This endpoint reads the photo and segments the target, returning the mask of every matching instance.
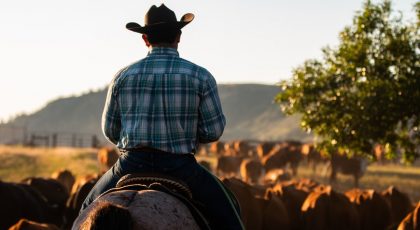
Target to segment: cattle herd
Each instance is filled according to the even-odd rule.
[[[415,203],[403,192],[392,186],[383,191],[376,191],[372,189],[358,189],[359,178],[364,174],[367,164],[363,158],[349,158],[335,153],[328,159],[314,149],[313,145],[294,141],[272,142],[242,141],[218,142],[202,146],[196,154],[200,160],[201,165],[214,172],[235,195],[241,209],[241,217],[246,229],[353,229],[420,229],[420,201]],[[83,201],[102,173],[114,164],[118,157],[118,152],[111,148],[102,148],[98,153],[99,174],[75,178],[74,174],[68,170],[63,170],[53,173],[50,178],[30,177],[18,183],[4,182],[0,181],[0,229],[70,229],[78,214]],[[321,184],[309,179],[295,179],[298,172],[298,165],[305,161],[314,168],[323,161],[330,169],[330,181],[335,181],[337,172],[353,175],[355,188],[343,193],[336,191],[329,185]],[[218,159],[216,164],[208,159]]]

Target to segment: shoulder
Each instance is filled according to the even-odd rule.
[[[214,80],[214,78],[212,74],[205,68],[190,61],[179,57],[180,63],[185,69],[185,71],[190,71],[190,74],[202,81],[206,82],[206,81],[210,80]]]
[[[127,77],[127,76],[131,75],[135,72],[138,72],[138,69],[142,67],[141,66],[144,61],[144,59],[141,59],[122,68],[114,75],[112,82],[114,85],[118,85],[122,83]]]

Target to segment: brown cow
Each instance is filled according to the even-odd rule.
[[[392,223],[395,224],[400,223],[403,219],[413,208],[412,203],[408,195],[400,191],[395,187],[394,186],[390,186],[380,194],[386,199],[389,204],[391,208],[392,218]]]
[[[266,194],[266,198],[274,195],[279,197],[283,202],[288,212],[289,217],[290,221],[291,229],[296,230],[302,229],[302,223],[303,219],[301,211],[301,207],[306,198],[308,193],[302,190],[296,189],[293,185],[289,186],[284,186],[280,183],[278,183],[272,188],[267,189]]]
[[[54,213],[50,216],[54,216],[52,220],[48,222],[56,225],[61,226],[64,222],[64,215],[66,208],[66,202],[69,196],[66,188],[57,180],[50,178],[30,177],[23,180],[22,179],[22,183],[24,183],[35,189],[42,197],[46,201],[49,206],[54,207]]]
[[[72,187],[75,181],[75,177],[74,176],[69,170],[65,169],[64,170],[60,170],[53,173],[51,177],[61,183],[66,189],[69,194],[70,194]]]
[[[54,207],[59,207],[64,211],[66,200],[68,199],[69,195],[66,188],[58,181],[54,179],[48,178],[32,177],[30,177],[23,180],[22,179],[22,183],[26,184],[33,188],[42,195],[45,200],[51,205],[56,206]]]
[[[299,179],[295,179],[281,182],[281,185],[284,187],[289,187],[291,186],[299,190],[307,192],[308,194],[313,191],[319,188],[319,187],[323,187],[325,185],[321,185],[317,182],[313,180],[306,178],[301,178]]]
[[[317,166],[320,164],[326,163],[328,162],[328,158],[323,154],[315,148],[314,144],[310,143],[305,143],[307,144],[302,144],[301,152],[304,157],[305,157],[308,164],[312,169],[313,173],[314,174],[315,174]]]
[[[420,200],[417,204],[417,205],[414,210],[407,215],[399,225],[398,228],[398,230],[420,230]]]
[[[333,230],[337,229],[344,230],[355,230],[360,229],[359,218],[357,211],[353,204],[343,195],[332,190],[330,186],[324,187],[325,188],[320,187],[309,194],[301,208],[303,219],[304,229],[321,230]]]
[[[215,155],[220,156],[224,155],[225,151],[224,153],[224,149],[225,143],[222,141],[218,141],[211,143],[209,148],[209,152]]]
[[[260,209],[260,204],[257,200],[252,193],[249,185],[242,181],[236,178],[223,178],[223,183],[233,192],[239,203],[240,208],[241,212],[241,218],[246,229],[259,229],[262,224],[263,218],[262,213]]]
[[[383,165],[389,163],[398,163],[397,159],[389,159],[386,153],[386,146],[377,143],[373,145],[372,149],[372,153],[375,158],[376,162],[377,163]]]
[[[351,202],[355,205],[360,217],[360,226],[362,230],[377,229],[386,229],[391,223],[391,210],[389,205],[385,199],[378,193],[373,190],[361,190],[356,188],[346,192],[345,194]]]
[[[23,218],[45,223],[53,223],[59,226],[62,224],[62,207],[58,204],[50,203],[52,197],[46,197],[34,188],[27,184],[17,183],[8,183],[0,181],[0,229],[7,229]],[[65,193],[65,189],[63,187],[63,193]]]
[[[239,156],[248,157],[256,157],[258,156],[256,150],[257,146],[259,142],[250,140],[239,140],[234,142],[234,148],[235,152],[237,152]]]
[[[260,159],[262,159],[271,152],[274,147],[279,144],[278,142],[270,141],[265,141],[267,142],[263,142],[257,145],[256,149],[257,155],[258,155]]]
[[[234,143],[236,142],[232,141],[228,141],[230,142],[225,142],[224,147],[224,151],[223,155],[234,156],[238,156],[238,151],[237,153],[234,147]]]
[[[263,217],[261,229],[268,230],[274,229],[272,230],[280,229],[284,230],[291,229],[291,226],[289,217],[288,212],[284,203],[278,196],[269,194],[265,199],[261,198],[257,198],[257,200],[260,204],[260,209],[262,213]]]
[[[54,224],[40,223],[33,221],[32,221],[25,219],[20,219],[17,223],[9,228],[9,230],[59,230],[59,228],[55,225]]]
[[[78,178],[72,189],[72,192],[70,196],[67,201],[66,206],[67,207],[65,215],[66,218],[65,229],[70,228],[77,217],[84,201],[90,191],[94,186],[99,178],[94,176],[89,176]]]
[[[291,143],[282,143],[284,144],[279,144],[274,147],[270,152],[270,153],[262,158],[262,162],[267,173],[268,171],[275,169],[284,168],[289,164],[293,174],[295,177],[297,174],[297,169],[300,162],[302,160],[301,147],[299,144]]]
[[[219,156],[217,161],[217,165],[216,170],[217,175],[222,175],[226,177],[239,175],[240,166],[243,159],[242,157],[234,156]]]
[[[99,167],[100,173],[103,173],[110,169],[116,162],[118,159],[120,154],[119,154],[118,150],[113,147],[103,147],[98,151],[97,158],[99,163]]]
[[[274,169],[264,174],[263,181],[264,184],[274,184],[278,182],[291,180],[292,176],[290,173],[283,169]]]
[[[209,151],[210,145],[208,144],[201,144],[198,147],[197,151],[196,149],[196,155],[205,156],[209,155]]]
[[[350,175],[354,176],[354,181],[355,187],[359,187],[359,179],[363,176],[366,171],[368,163],[366,159],[365,158],[357,157],[350,158],[346,155],[345,154],[333,153],[331,156],[330,164],[331,168],[330,181],[332,183],[336,181],[337,173],[340,172],[343,174]]]
[[[243,160],[240,167],[240,172],[242,179],[246,182],[251,184],[255,184],[259,183],[259,181],[263,173],[263,166],[259,160],[255,159],[248,158],[248,159]]]

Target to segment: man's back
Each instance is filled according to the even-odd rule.
[[[87,196],[81,210],[85,208],[104,192],[115,187],[122,176],[135,173],[159,173],[168,175],[184,182],[190,189],[195,200],[203,206],[199,207],[206,215],[212,228],[243,229],[238,206],[219,179],[198,164],[192,153],[197,149],[199,143],[206,143],[218,140],[222,135],[226,122],[222,110],[215,79],[207,70],[183,59],[179,58],[177,50],[181,35],[181,29],[193,20],[194,15],[190,13],[184,14],[178,22],[174,12],[162,4],[160,7],[152,6],[146,14],[144,27],[134,22],[127,23],[126,28],[130,30],[141,34],[146,46],[151,50],[147,57],[123,69],[116,75],[109,88],[102,119],[102,128],[107,139],[123,150],[115,165],[102,176]]]
[[[112,131],[104,134],[120,148],[128,149],[143,146],[147,146],[173,153],[190,153],[195,151],[199,139],[203,142],[215,140],[221,136],[225,123],[218,96],[216,83],[212,75],[206,69],[180,58],[177,49],[158,47],[152,49],[147,57],[133,64],[119,72],[113,81],[112,92],[112,98],[109,97],[110,109],[104,113],[104,125],[118,125],[114,120],[119,120],[120,127],[113,132],[112,128],[104,127],[104,131],[109,130]]]

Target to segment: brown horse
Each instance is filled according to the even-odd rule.
[[[163,183],[150,183],[150,181],[156,177],[141,180],[145,181],[149,181],[148,185],[142,184],[138,184],[139,179],[123,177],[117,185],[117,188],[110,190],[103,194],[84,210],[81,213],[74,223],[72,229],[81,229],[85,228],[90,229],[91,224],[104,224],[126,222],[130,222],[130,229],[140,229],[144,230],[151,229],[199,229],[203,226],[203,222],[196,219],[198,212],[187,203],[183,197],[191,195],[188,189],[175,181],[168,182],[167,178],[157,180]],[[174,188],[168,188],[173,185],[185,195],[183,196],[173,192]],[[129,215],[123,214],[128,212]]]

